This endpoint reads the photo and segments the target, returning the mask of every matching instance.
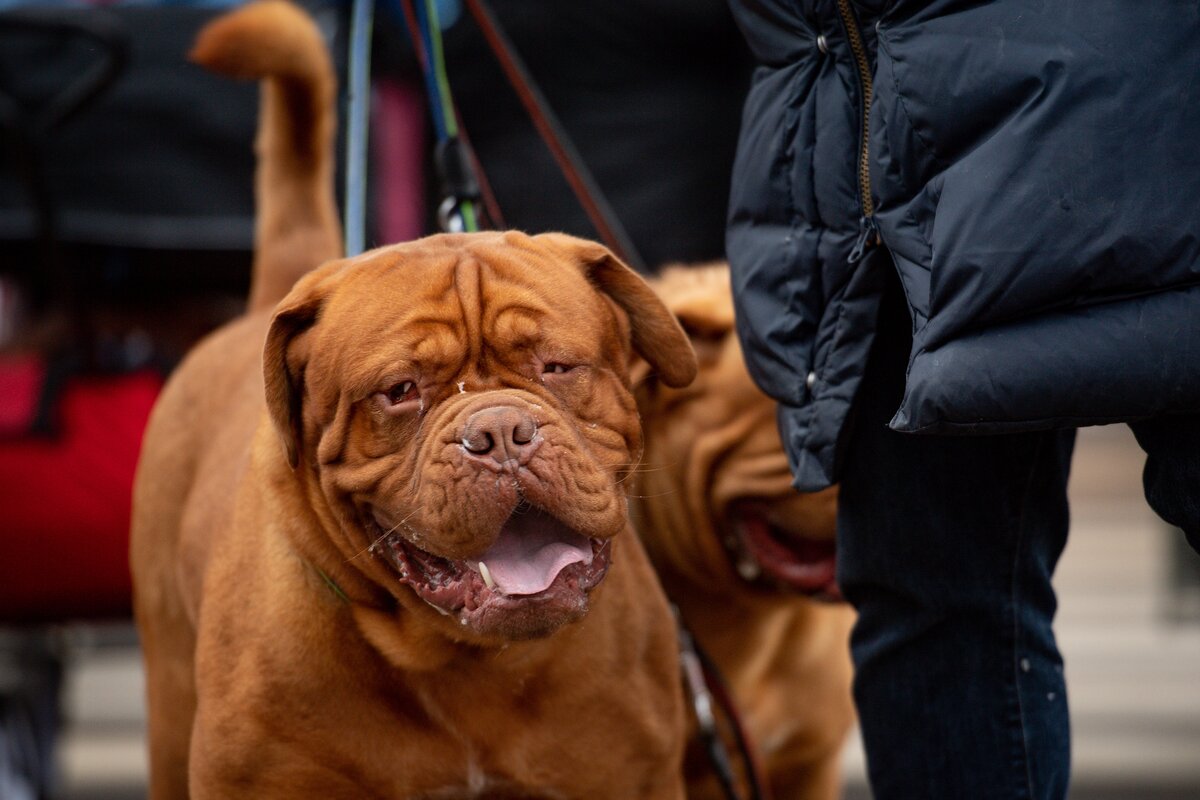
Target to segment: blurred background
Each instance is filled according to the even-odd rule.
[[[129,619],[129,581],[126,563],[129,493],[141,429],[162,380],[197,337],[241,310],[248,284],[253,217],[252,179],[257,87],[207,75],[184,58],[196,30],[228,2],[0,2],[0,800],[43,796],[73,800],[145,796],[144,709],[136,637]],[[725,203],[741,105],[752,66],[723,0],[607,0],[603,4],[494,0],[497,15],[645,265],[718,259],[722,254]],[[1124,426],[1082,431],[1071,486],[1074,528],[1057,577],[1061,606],[1058,626],[1074,711],[1075,798],[1200,798],[1200,560],[1146,508],[1140,489],[1141,454]],[[457,0],[440,0],[448,70],[461,118],[506,226],[534,230],[556,229],[594,238],[595,230]],[[376,6],[366,242],[370,246],[432,233],[442,192],[430,155],[433,137],[422,82],[398,4]],[[340,71],[345,72],[349,7],[333,2],[307,2],[326,35]],[[853,742],[846,754],[847,797],[866,797],[861,752]]]

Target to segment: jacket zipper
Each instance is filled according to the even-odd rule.
[[[869,247],[879,244],[878,231],[873,217],[874,209],[871,192],[869,162],[869,111],[873,95],[873,85],[868,58],[856,17],[850,5],[850,0],[837,0],[837,6],[856,65],[861,88],[860,129],[860,145],[858,157],[858,187],[861,211],[859,234],[849,257],[850,263],[857,263]]]

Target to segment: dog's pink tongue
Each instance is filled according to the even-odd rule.
[[[515,514],[503,527],[496,542],[478,559],[485,563],[498,589],[506,595],[530,595],[546,590],[565,567],[578,562],[590,563],[593,555],[589,540],[549,515],[535,509],[525,513]]]

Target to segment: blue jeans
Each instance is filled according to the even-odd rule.
[[[921,436],[894,433],[885,427],[901,399],[911,323],[894,287],[885,298],[877,340],[858,396],[858,408],[844,448],[839,517],[839,584],[860,615],[851,640],[856,672],[854,687],[872,789],[880,800],[963,800],[1064,798],[1070,773],[1070,728],[1062,662],[1051,627],[1057,604],[1050,579],[1066,540],[1069,520],[1066,489],[1074,430],[973,437]],[[1191,428],[1191,450],[1178,446],[1180,420],[1137,424],[1134,432],[1151,453],[1145,480],[1152,504],[1171,521],[1186,528],[1195,547],[1198,517],[1195,473],[1200,435],[1196,418],[1182,418]]]

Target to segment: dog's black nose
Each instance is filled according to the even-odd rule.
[[[537,424],[530,414],[519,408],[511,406],[494,406],[474,412],[468,418],[462,430],[461,442],[468,453],[476,457],[493,459],[498,465],[512,461],[523,465],[536,449],[541,440],[536,438]]]

